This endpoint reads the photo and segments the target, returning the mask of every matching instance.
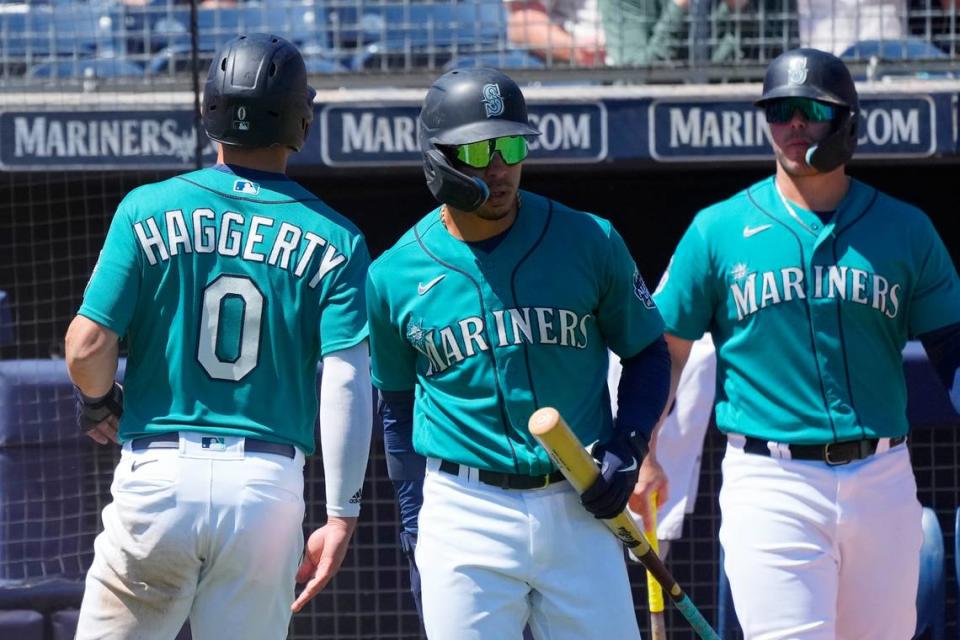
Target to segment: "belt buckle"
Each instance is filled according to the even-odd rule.
[[[848,464],[853,460],[849,456],[845,459],[836,460],[831,457],[831,448],[835,445],[846,444],[842,443],[833,442],[824,444],[824,460],[827,465],[832,466],[840,466]]]

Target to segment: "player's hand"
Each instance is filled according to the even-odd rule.
[[[104,395],[100,397],[94,397],[86,396],[78,387],[74,387],[74,391],[77,402],[77,422],[80,429],[89,437],[103,446],[111,442],[119,444],[118,435],[118,424],[123,412],[123,387],[115,381],[110,390]]]
[[[652,452],[645,456],[639,472],[637,481],[629,500],[630,509],[641,516],[644,522],[650,522],[654,514],[650,512],[650,494],[655,491],[657,496],[657,508],[661,507],[669,497],[669,490],[668,479],[663,469],[657,461],[655,456]]]
[[[632,433],[632,437],[624,436],[593,447],[592,454],[600,464],[600,473],[595,481],[581,496],[582,505],[598,519],[609,519],[617,516],[623,511],[637,481],[640,467],[639,461],[645,450],[645,443],[642,437]]]
[[[296,576],[296,582],[307,584],[291,606],[293,612],[299,612],[305,604],[324,588],[339,570],[348,549],[349,543],[357,523],[357,517],[343,517],[329,516],[327,524],[312,533],[307,541],[304,556]]]

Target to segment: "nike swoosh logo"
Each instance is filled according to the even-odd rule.
[[[624,473],[631,472],[637,469],[638,465],[637,460],[634,458],[631,465],[627,467],[625,467],[619,470],[620,473]]]
[[[422,296],[438,283],[445,277],[445,273],[429,281],[425,284],[421,283],[418,284],[418,294]]]
[[[748,238],[752,236],[762,232],[772,227],[770,223],[756,227],[752,228],[746,225],[743,230],[743,237]]]
[[[134,472],[139,468],[147,464],[159,461],[156,459],[149,459],[151,460],[139,461],[141,462],[134,461],[130,469]]]

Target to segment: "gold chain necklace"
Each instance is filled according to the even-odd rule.
[[[441,207],[439,213],[440,220],[444,227],[449,230],[448,217],[449,215],[448,210],[448,206],[445,202]],[[522,199],[521,195],[518,190],[516,197],[516,206],[518,215],[522,205]]]

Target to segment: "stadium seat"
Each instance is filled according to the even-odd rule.
[[[44,623],[43,616],[36,611],[24,610],[14,610],[4,611],[0,610],[0,638],[8,638],[12,640],[44,640]]]
[[[143,65],[153,54],[165,47],[174,39],[180,38],[189,43],[187,27],[190,21],[183,16],[188,14],[181,5],[175,6],[164,1],[153,0],[142,4],[129,4],[114,1],[98,2],[92,5],[97,15],[97,51],[100,56],[109,56],[138,61]]]
[[[75,422],[75,404],[64,360],[0,360],[0,580],[34,584],[41,579],[80,580],[92,557],[93,540],[100,527],[99,514],[109,498],[109,485],[117,452],[115,448],[99,447],[80,433]]]
[[[916,38],[905,38],[903,39],[875,40],[865,40],[856,42],[841,53],[841,58],[852,59],[867,59],[875,56],[883,60],[926,59],[947,58],[946,53],[927,41]]]
[[[305,58],[324,57],[328,49],[328,35],[318,21],[319,13],[312,4],[288,5],[277,7],[256,3],[249,3],[235,7],[197,8],[198,41],[198,51],[204,54],[204,67],[215,52],[236,35],[248,32],[267,32],[282,36],[300,47],[304,52]],[[167,44],[150,61],[147,67],[151,75],[181,72],[191,64],[191,44],[189,34],[189,11],[178,9],[168,14],[169,21],[157,27],[157,37],[166,38]],[[331,69],[341,70],[336,64]],[[160,26],[164,26],[165,31],[159,31]],[[318,63],[318,71],[324,66]]]
[[[887,40],[867,40],[856,42],[843,52],[839,57],[850,60],[870,60],[873,68],[867,73],[875,79],[891,76],[902,76],[928,79],[935,78],[952,78],[957,76],[954,72],[921,70],[914,66],[903,68],[884,66],[884,61],[891,62],[910,60],[934,60],[948,58],[947,54],[932,43],[918,38],[904,38]],[[866,75],[854,78],[859,81],[867,79]]]
[[[71,640],[75,637],[79,614],[79,609],[67,609],[56,612],[49,616],[52,630],[52,635],[51,640]],[[191,640],[192,636],[190,631],[189,622],[183,626],[183,627],[174,640]]]
[[[90,59],[66,59],[42,63],[32,67],[27,71],[27,76],[33,78],[66,79],[80,79],[137,78],[144,78],[144,69],[140,65],[126,60],[114,58],[92,58]]]
[[[338,61],[316,56],[310,56],[307,52],[303,52],[306,69],[308,74],[320,74],[343,73],[349,72],[349,68]]]
[[[71,385],[64,360],[16,360],[0,362],[0,450],[9,450],[15,447],[48,445],[80,440],[82,436],[74,423],[75,411]]]
[[[500,0],[468,0],[438,3],[414,0],[406,3],[388,3],[370,2],[336,8],[333,20],[339,25],[340,35],[346,39],[355,38],[358,51],[351,64],[355,68],[375,69],[409,65],[435,67],[472,66],[479,64],[494,64],[501,67],[538,66],[537,61],[524,52],[511,50],[507,36],[507,11]]]
[[[511,49],[502,52],[482,54],[454,59],[445,66],[445,70],[475,66],[486,66],[503,69],[546,69],[545,61],[524,51],[517,49]]]
[[[24,4],[24,10],[0,12],[0,57],[8,63],[19,60],[30,63],[52,58],[92,54],[95,50],[96,40],[96,25],[94,13],[82,5],[64,7]]]
[[[51,614],[57,611],[73,607],[78,607],[82,598],[83,588],[83,583],[81,579],[43,578],[17,581],[6,581],[0,580],[0,610],[17,609],[29,609],[42,614]]]
[[[79,614],[79,609],[67,609],[56,612],[49,616],[52,630],[52,636],[51,640],[71,640],[75,637]]]
[[[916,604],[917,610],[917,624],[915,638],[928,631],[932,640],[945,640],[946,584],[944,566],[944,541],[942,531],[935,512],[930,507],[924,507],[922,515],[923,543],[921,548],[920,573]],[[733,606],[731,591],[723,566],[724,554],[721,546],[719,560],[720,574],[717,601],[718,605],[717,628],[718,633],[724,640],[735,638],[739,625]],[[960,507],[957,508],[956,526],[960,528]],[[960,555],[960,542],[956,548]],[[960,560],[957,566],[960,573]]]

